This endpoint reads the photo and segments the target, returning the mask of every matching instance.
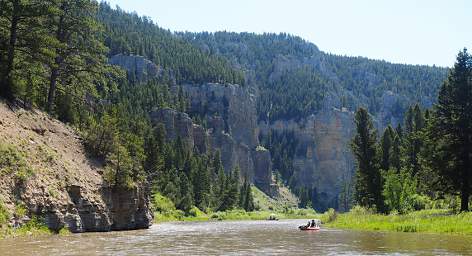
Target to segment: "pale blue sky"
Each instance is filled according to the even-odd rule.
[[[259,33],[268,32],[285,32],[297,35],[315,44],[323,51],[342,55],[363,56],[399,63],[451,66],[459,50],[467,46],[472,52],[472,1],[468,0],[310,0],[162,0],[107,0],[112,6],[119,5],[122,9],[151,17],[161,27],[175,31],[218,31],[222,30],[240,32],[246,31]]]

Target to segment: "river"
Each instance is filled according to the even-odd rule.
[[[157,224],[146,230],[100,233],[93,233],[73,234],[62,236],[31,237],[0,240],[0,255],[13,255],[17,256],[28,255],[140,255],[256,255],[375,255],[461,255],[472,254],[472,237],[468,236],[430,234],[410,233],[351,231],[331,229],[323,229],[319,231],[299,231],[296,226],[304,224],[305,220],[283,220],[281,221],[235,221],[213,222],[186,222]]]

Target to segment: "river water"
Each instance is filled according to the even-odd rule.
[[[409,233],[350,231],[331,229],[323,229],[319,231],[299,231],[297,227],[306,222],[302,220],[283,220],[281,221],[235,221],[213,222],[189,222],[156,224],[147,230],[142,230],[118,232],[73,234],[64,236],[47,236],[43,237],[0,240],[0,255],[13,255],[17,256],[28,255],[128,255],[304,255],[472,255],[472,237],[467,236]]]

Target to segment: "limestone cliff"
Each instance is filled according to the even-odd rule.
[[[128,73],[128,77],[132,80],[139,82],[144,82],[158,77],[162,74],[163,70],[158,66],[149,60],[141,56],[135,55],[128,55],[118,54],[111,57],[109,61],[110,64],[117,65],[123,67]]]
[[[4,161],[0,161],[0,200],[13,214],[18,206],[24,207],[27,211],[27,216],[19,216],[16,212],[10,222],[15,225],[25,223],[34,215],[41,217],[50,229],[56,230],[67,228],[73,232],[123,230],[127,229],[148,228],[152,223],[152,213],[150,209],[149,192],[144,185],[128,190],[117,189],[108,187],[104,182],[101,175],[103,168],[99,161],[87,157],[79,135],[71,128],[56,120],[51,119],[45,114],[35,110],[11,109],[4,104],[0,102],[0,150]]]
[[[243,142],[237,140],[223,129],[222,119],[218,117],[214,117],[210,119],[210,124],[212,128],[206,129],[202,126],[193,123],[189,115],[172,109],[160,109],[152,112],[150,116],[154,124],[163,124],[166,131],[166,136],[169,141],[175,140],[178,137],[191,148],[200,153],[209,153],[219,149],[221,156],[221,160],[226,171],[231,170],[239,165],[241,172],[241,178],[247,177],[265,192],[269,194],[272,181],[272,171],[270,167],[270,154],[266,153],[264,158],[258,157],[259,153],[256,152],[256,148],[249,146]]]
[[[278,120],[271,124],[261,123],[260,128],[262,133],[265,134],[272,130],[279,132],[288,131],[293,132],[295,138],[298,143],[293,161],[295,170],[294,174],[301,185],[308,187],[315,187],[317,192],[315,209],[324,210],[330,207],[337,208],[341,208],[339,204],[339,196],[345,183],[350,182],[354,172],[354,160],[351,152],[349,146],[354,130],[353,113],[344,109],[326,108],[326,109],[301,121],[287,120]]]

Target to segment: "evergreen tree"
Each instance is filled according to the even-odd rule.
[[[105,171],[105,179],[108,183],[114,187],[127,189],[133,187],[134,183],[132,177],[133,172],[132,159],[129,154],[126,148],[120,145],[118,145],[113,147],[113,151],[108,155],[106,159],[107,163]]]
[[[385,171],[389,170],[391,165],[393,161],[392,156],[394,155],[393,150],[393,146],[395,138],[395,132],[391,126],[389,124],[385,130],[382,136],[380,144],[381,154],[381,163],[380,168]]]
[[[395,169],[397,172],[398,173],[400,172],[401,164],[401,156],[402,158],[401,151],[401,140],[400,136],[396,133],[394,136],[391,151],[390,163],[390,167]]]
[[[147,138],[144,147],[145,153],[146,151],[146,156],[144,164],[144,170],[146,171],[148,178],[152,183],[163,170],[164,166],[164,159],[163,154],[164,148],[164,141],[165,131],[162,125],[157,125],[159,126],[154,127],[151,133]]]
[[[205,210],[210,206],[210,193],[211,189],[209,169],[205,167],[205,159],[199,159],[197,166],[192,172],[192,177],[194,201],[196,206],[200,209]]]
[[[404,166],[409,169],[412,176],[415,176],[419,172],[421,167],[419,161],[419,155],[422,145],[422,131],[424,127],[425,122],[423,114],[418,104],[417,103],[414,107],[410,107],[407,113],[405,122],[407,128],[407,132],[403,141]]]
[[[181,197],[178,204],[176,205],[178,209],[182,210],[187,213],[189,212],[193,205],[192,185],[189,180],[185,173],[180,173],[180,193]]]
[[[95,84],[102,80],[106,73],[111,73],[106,56],[106,50],[101,37],[102,32],[101,27],[96,21],[96,17],[98,6],[97,2],[90,0],[58,0],[58,12],[49,20],[51,31],[58,43],[49,47],[55,54],[54,60],[50,65],[49,83],[48,96],[46,108],[48,112],[52,112],[55,101],[58,84],[60,84],[63,92],[82,96],[87,93],[90,94],[95,91]]]
[[[308,204],[309,200],[310,202],[310,197],[308,189],[305,187],[301,187],[299,191],[299,207],[302,208],[307,208]]]
[[[365,108],[359,108],[355,115],[356,129],[356,134],[351,145],[353,151],[356,158],[357,164],[355,192],[355,200],[359,205],[367,207],[377,207],[378,211],[383,211],[383,202],[381,193],[382,189],[382,185],[376,146],[376,132],[373,126],[371,118]]]
[[[222,163],[219,150],[217,150],[214,155],[212,164],[213,166],[213,172],[216,177],[216,180],[214,186],[214,196],[215,200],[214,204],[218,209],[220,206],[221,202],[222,202],[225,195],[226,183],[226,177],[224,169]]]
[[[244,201],[242,207],[244,210],[250,212],[250,211],[254,211],[255,206],[254,205],[254,200],[253,198],[251,186],[249,182],[248,182],[246,178],[243,185],[244,189],[243,188],[244,193]],[[241,193],[243,193],[242,191]]]
[[[438,188],[447,193],[454,193],[459,192],[461,199],[461,211],[469,211],[468,207],[472,181],[472,161],[471,157],[472,151],[471,147],[472,139],[472,57],[465,49],[458,54],[456,62],[447,79],[441,87],[438,98],[438,102],[434,109],[434,117],[428,133],[429,142],[433,145],[429,155],[429,167],[434,170],[441,179],[442,186]]]
[[[16,70],[20,70],[20,73],[26,74],[25,70],[30,70],[31,66],[40,63],[46,63],[52,57],[51,53],[47,50],[47,46],[56,44],[55,43],[50,34],[45,31],[44,21],[49,15],[53,15],[55,11],[55,3],[51,0],[0,0],[0,23],[2,27],[0,31],[0,95],[10,100],[14,98],[14,85],[15,79],[14,74]]]
[[[236,206],[237,206],[239,195],[239,185],[240,187],[239,180],[240,170],[238,166],[236,166],[228,176],[227,176],[225,184],[225,190],[221,205],[220,206],[218,210],[219,210],[223,211],[232,209]]]

